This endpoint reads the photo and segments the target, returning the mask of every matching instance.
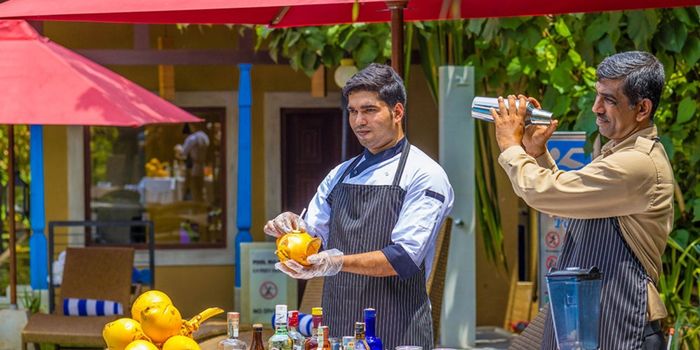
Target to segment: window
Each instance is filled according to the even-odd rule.
[[[89,129],[89,142],[86,146],[86,205],[86,217],[96,221],[119,220],[153,220],[155,228],[155,240],[158,247],[185,248],[222,247],[226,245],[225,222],[226,179],[225,166],[225,108],[194,107],[185,109],[203,119],[202,123],[155,125],[137,128],[93,127]],[[87,233],[86,241],[104,244],[131,245],[145,242],[145,233],[135,228],[103,228]]]

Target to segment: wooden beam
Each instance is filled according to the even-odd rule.
[[[263,51],[255,52],[251,50],[218,49],[202,50],[177,49],[169,50],[164,50],[142,49],[138,50],[124,49],[80,49],[74,51],[102,65],[159,65],[163,64],[178,65],[236,65],[240,63],[265,64],[275,64],[267,52]],[[282,64],[288,64],[288,60],[280,58],[277,63]]]

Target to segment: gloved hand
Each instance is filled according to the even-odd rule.
[[[290,212],[285,212],[280,214],[272,220],[268,221],[264,227],[264,233],[270,236],[277,238],[281,236],[294,230],[302,231],[307,232],[307,225],[300,216],[294,213]]]
[[[329,249],[308,257],[307,260],[311,265],[306,267],[291,259],[284,262],[275,263],[275,268],[281,271],[293,278],[298,279],[309,279],[322,276],[332,276],[341,271],[343,264],[343,253],[336,249]]]

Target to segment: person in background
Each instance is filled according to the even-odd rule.
[[[550,126],[524,126],[526,97],[519,96],[519,108],[515,107],[516,97],[499,98],[499,110],[491,110],[495,121],[496,137],[501,153],[498,161],[509,177],[516,194],[534,209],[552,215],[571,218],[557,269],[598,267],[603,275],[599,343],[600,349],[664,349],[664,340],[659,321],[668,315],[656,287],[662,268],[661,258],[673,223],[673,195],[674,177],[668,157],[659,139],[653,117],[658,107],[665,79],[663,66],[652,54],[636,51],[619,53],[606,58],[597,68],[596,98],[592,107],[600,134],[610,140],[602,149],[602,154],[580,170],[565,172],[559,170],[546,148],[546,143],[558,125],[555,120]],[[545,307],[511,345],[513,349],[557,349],[549,306]],[[540,103],[529,98],[538,108]]]
[[[183,128],[183,134],[186,136],[183,144],[175,146],[177,158],[184,159],[185,165],[185,184],[186,192],[185,199],[189,199],[199,202],[204,201],[204,169],[206,164],[207,152],[210,142],[209,138],[204,129],[204,123],[197,123],[195,124],[186,124]]]
[[[322,304],[324,311],[324,322],[335,337],[352,334],[354,322],[362,319],[363,308],[372,307],[377,310],[381,321],[377,323],[377,336],[381,337],[387,350],[399,345],[418,345],[427,350],[433,347],[432,324],[430,305],[426,289],[426,278],[430,271],[438,230],[453,206],[453,190],[445,173],[438,163],[407,141],[402,124],[405,114],[406,94],[402,79],[388,65],[372,64],[352,77],[343,89],[343,105],[347,108],[350,125],[360,143],[366,148],[363,153],[335,167],[323,180],[308,207],[305,218],[289,212],[283,213],[267,223],[264,229],[266,234],[277,237],[291,230],[300,228],[322,238],[324,251],[307,259],[311,266],[304,267],[292,260],[277,264],[277,268],[294,278],[306,279],[325,276]]]

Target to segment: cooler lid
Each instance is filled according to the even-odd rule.
[[[563,270],[558,270],[550,269],[550,272],[545,276],[548,278],[569,278],[574,277],[580,280],[592,280],[601,279],[601,273],[596,266],[586,269],[575,267],[570,267]]]

